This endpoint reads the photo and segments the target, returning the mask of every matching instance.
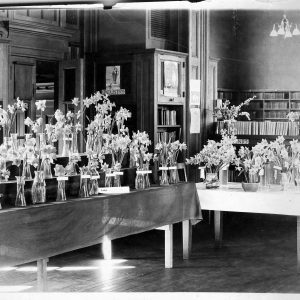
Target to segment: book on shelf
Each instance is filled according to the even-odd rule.
[[[291,99],[300,99],[300,92],[292,92],[291,95]]]
[[[176,131],[169,132],[165,131],[161,132],[158,132],[157,135],[157,141],[160,142],[168,143],[170,140],[170,142],[174,142],[176,139]]]
[[[281,135],[286,136],[299,136],[299,122],[277,121],[235,121],[234,126],[237,135],[272,135],[277,136]],[[226,127],[224,121],[217,121],[217,135]]]
[[[170,110],[169,108],[163,107],[159,107],[158,110],[158,124],[161,125],[177,125],[176,118],[176,110]]]

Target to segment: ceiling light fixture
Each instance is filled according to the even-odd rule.
[[[271,37],[283,36],[285,38],[290,38],[293,36],[299,36],[300,34],[300,32],[297,26],[297,24],[290,23],[285,14],[284,14],[280,24],[275,24],[274,23],[273,28],[270,34]],[[277,25],[277,30],[276,28]]]

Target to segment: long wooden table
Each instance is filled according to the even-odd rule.
[[[273,214],[295,216],[297,217],[297,260],[298,272],[300,272],[300,192],[294,191],[280,191],[280,186],[273,185],[270,190],[266,190],[255,192],[244,192],[241,186],[241,183],[230,183],[226,186],[221,187],[217,189],[205,189],[204,185],[200,183],[196,184],[201,207],[204,210],[209,210],[214,211],[214,224],[216,245],[220,247],[222,243],[223,228],[222,215],[223,211],[232,212],[257,213],[268,214]]]
[[[0,266],[13,266],[34,261],[37,261],[38,271],[38,286],[40,290],[47,290],[47,264],[48,258],[63,253],[100,243],[105,244],[104,258],[111,258],[110,243],[114,239],[155,229],[162,229],[166,231],[165,238],[165,266],[171,269],[173,265],[173,223],[183,222],[183,255],[186,260],[189,256],[191,243],[191,224],[202,218],[201,209],[195,183],[182,183],[163,187],[154,187],[141,191],[133,191],[128,194],[116,195],[98,195],[93,197],[73,199],[65,202],[54,202],[22,208],[12,208],[0,210]]]

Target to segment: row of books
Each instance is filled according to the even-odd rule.
[[[161,107],[159,108],[158,109],[158,124],[161,125],[177,125],[176,116],[176,110],[171,110],[168,108]]]
[[[176,139],[176,133],[175,131],[169,132],[166,131],[162,132],[158,132],[157,134],[157,138],[158,142],[163,142],[168,143],[170,140],[170,142],[174,142]]]
[[[300,92],[292,92],[291,95],[291,99],[300,99]]]
[[[288,109],[288,102],[286,101],[278,101],[274,102],[268,102],[264,103],[264,108],[267,109]]]
[[[291,136],[295,136],[299,135],[299,122],[284,122],[260,121],[262,122],[256,121],[238,121],[234,123],[234,127],[237,135],[278,135]],[[217,134],[219,134],[223,128],[224,130],[226,126],[224,121],[217,121]]]
[[[292,110],[293,109],[300,109],[300,102],[291,102],[290,106]]]
[[[266,111],[265,114],[265,118],[274,118],[287,119],[287,113],[289,112],[282,110],[284,111]]]

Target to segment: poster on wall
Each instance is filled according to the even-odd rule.
[[[190,106],[200,106],[200,90],[201,80],[191,80],[190,83]]]
[[[191,107],[190,110],[191,121],[190,124],[190,133],[193,134],[200,133],[200,108],[196,107]]]
[[[121,75],[121,69],[120,65],[115,65],[113,66],[106,66],[105,79],[105,90],[102,90],[102,93],[110,95],[118,95],[125,94],[125,89],[121,89],[120,81]]]

